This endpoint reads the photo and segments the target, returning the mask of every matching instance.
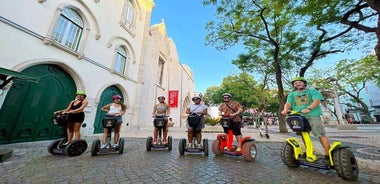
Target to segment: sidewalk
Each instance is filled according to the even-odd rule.
[[[325,129],[330,140],[330,142],[341,141],[345,145],[349,146],[354,153],[360,167],[360,169],[367,169],[380,171],[380,125],[376,124],[377,125],[356,125],[356,130],[348,129],[350,130],[342,130],[336,126],[329,126]],[[288,128],[289,133],[279,133],[279,128],[277,124],[272,126],[268,126],[269,139],[260,136],[259,130],[249,126],[241,129],[243,136],[250,136],[255,139],[257,143],[264,142],[285,142],[286,139],[290,137],[297,137],[301,140],[300,136],[297,136]],[[122,136],[127,137],[146,138],[149,136],[153,136],[153,127],[150,127],[144,130],[120,132]],[[211,140],[215,140],[218,134],[223,133],[222,127],[218,126],[206,126],[203,130],[202,137]],[[168,136],[173,136],[173,139],[179,139],[183,138],[187,139],[186,127],[172,127],[169,129]],[[323,150],[317,138],[313,138],[314,146],[316,153],[322,154]]]

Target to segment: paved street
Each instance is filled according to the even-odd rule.
[[[205,132],[203,137],[209,139],[210,154],[207,158],[202,154],[187,154],[180,156],[178,152],[178,138],[185,138],[186,134],[183,128],[172,128],[169,133],[174,139],[172,151],[164,150],[145,151],[145,145],[146,137],[151,135],[151,130],[142,130],[133,132],[123,132],[122,134],[126,139],[125,150],[124,154],[105,155],[92,157],[88,148],[86,152],[77,157],[59,156],[50,155],[47,151],[47,146],[50,141],[1,145],[2,148],[13,148],[14,152],[11,158],[0,164],[0,183],[121,183],[307,183],[380,183],[380,178],[378,174],[380,170],[380,127],[377,125],[360,127],[356,130],[338,130],[334,128],[327,128],[328,134],[332,140],[339,140],[351,147],[359,162],[359,182],[348,182],[340,178],[334,170],[327,171],[304,167],[296,168],[289,168],[281,162],[280,151],[284,139],[293,135],[293,133],[279,134],[277,126],[269,127],[270,139],[260,137],[257,129],[245,128],[242,132],[257,139],[258,156],[254,162],[246,162],[239,157],[223,156],[215,156],[211,150],[212,141],[216,138],[216,132]],[[83,138],[88,141],[90,148],[92,140],[101,136],[96,135]],[[320,149],[319,143],[315,143],[316,148]]]

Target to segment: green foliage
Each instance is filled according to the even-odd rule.
[[[210,125],[213,126],[217,125],[219,123],[220,119],[221,118],[215,117],[206,117],[205,119],[205,123]]]
[[[236,76],[228,76],[223,79],[221,86],[217,87],[211,87],[206,90],[204,97],[207,101],[207,104],[218,105],[222,102],[222,95],[225,93],[229,93],[232,95],[232,99],[241,103],[245,107],[252,108],[269,109],[273,112],[276,112],[278,109],[278,100],[276,95],[277,91],[264,89],[262,85],[260,85],[255,81],[253,77],[244,72],[243,71],[240,75]]]

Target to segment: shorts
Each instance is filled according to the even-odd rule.
[[[85,115],[84,112],[80,112],[78,113],[70,113],[68,116],[68,123],[83,123],[84,119],[85,119]]]
[[[241,132],[241,122],[233,122],[232,121],[231,126],[230,128],[223,128],[225,133],[228,134],[228,130],[231,129],[232,129],[233,135],[242,135]]]
[[[197,132],[198,131],[202,130],[205,126],[205,123],[201,121],[197,127],[196,128]],[[189,130],[192,130],[193,129],[188,123],[187,121],[186,126]]]
[[[114,117],[116,118],[116,122],[118,123],[122,123],[122,117],[120,116],[116,116],[118,117]]]
[[[308,120],[311,126],[311,134],[315,136],[315,137],[319,137],[326,136],[326,134],[323,124],[322,119],[318,116],[314,116],[312,117],[306,117]]]

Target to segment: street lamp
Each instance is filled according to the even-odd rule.
[[[343,116],[342,109],[340,103],[339,97],[336,87],[336,85],[338,81],[338,79],[334,77],[327,77],[326,79],[327,81],[332,83],[335,97],[334,98],[334,106],[336,110],[337,117],[340,124],[346,124],[344,120],[343,121]]]

